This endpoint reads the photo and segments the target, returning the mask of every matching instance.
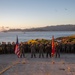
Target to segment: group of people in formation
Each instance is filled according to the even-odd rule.
[[[39,58],[44,57],[42,58],[47,57],[53,57],[51,56],[52,50],[52,44],[50,43],[45,43],[31,44],[33,43],[29,44],[26,42],[22,42],[19,44],[20,56],[21,57],[25,57],[26,52],[27,53],[31,53],[31,58],[34,58],[32,57],[36,58],[37,57],[37,53],[40,55],[38,56]],[[68,42],[66,43],[57,43],[57,45],[55,45],[55,57],[58,57],[56,56],[60,57],[60,53],[75,53],[75,43]],[[9,43],[11,42],[5,43],[7,42],[4,42],[0,43],[0,54],[9,54],[14,53],[16,44],[14,43],[16,42]]]
[[[37,45],[38,51],[36,49],[36,44],[31,44],[30,46],[31,54],[31,58],[34,58],[32,57],[36,58],[37,56],[37,51],[39,55],[38,56],[39,58],[43,57],[41,58],[47,57],[46,58],[50,57],[51,59],[52,55],[52,47],[51,43],[47,43],[47,45],[45,47],[44,44],[40,43]],[[20,51],[20,55],[21,59],[23,57],[25,57],[25,53],[24,50],[25,52],[24,48],[24,44],[22,42],[19,46]],[[59,57],[60,59],[60,47],[59,49],[60,45],[58,43],[55,47],[55,57]],[[46,50],[44,54],[44,48]],[[45,55],[46,52],[46,56]]]

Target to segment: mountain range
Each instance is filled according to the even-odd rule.
[[[52,26],[40,27],[36,28],[24,29],[10,29],[7,31],[75,31],[75,25],[55,25],[57,26]]]

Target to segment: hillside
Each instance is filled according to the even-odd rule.
[[[36,28],[26,29],[10,29],[7,31],[75,31],[75,25],[58,25],[54,26],[49,26]]]
[[[71,36],[60,37],[56,38],[56,40],[60,40],[64,43],[70,42],[71,43],[75,43],[75,35],[71,35]]]

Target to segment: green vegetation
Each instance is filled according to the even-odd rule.
[[[63,43],[68,43],[66,42],[75,43],[75,35],[71,35],[73,36],[60,37],[56,38],[55,41],[55,42],[59,40],[60,41]],[[51,43],[51,40],[41,39],[31,39],[33,40],[29,40],[28,43],[28,44],[33,43],[37,43],[35,44],[42,43]]]
[[[33,44],[36,43],[34,44],[43,43],[51,43],[51,40],[41,39],[34,39],[30,40],[27,42],[28,44],[33,43]]]
[[[58,40],[62,40],[60,41],[64,43],[68,42],[75,43],[75,35],[70,35],[72,36],[60,37],[55,39]]]

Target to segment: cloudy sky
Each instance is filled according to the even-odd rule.
[[[38,27],[49,26],[53,25],[68,24],[75,24],[75,0],[0,0],[0,27],[13,28],[27,28]]]

